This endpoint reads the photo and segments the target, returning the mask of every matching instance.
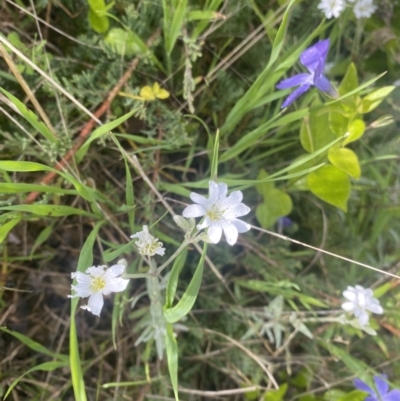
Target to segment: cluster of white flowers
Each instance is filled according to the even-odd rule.
[[[368,311],[377,314],[382,314],[383,310],[378,299],[374,298],[372,289],[366,289],[359,285],[354,286],[356,287],[348,286],[347,289],[343,292],[343,296],[349,301],[342,304],[342,308],[347,312],[353,313],[358,320],[361,327],[368,325],[369,320],[369,316]]]
[[[345,0],[321,0],[318,6],[319,9],[325,14],[326,18],[330,19],[333,17],[338,18],[341,13],[345,8],[346,4]],[[377,7],[372,0],[347,0],[351,3],[354,3],[353,11],[357,19],[366,18],[370,18],[375,11]]]
[[[163,243],[149,233],[147,224],[143,226],[143,231],[138,232],[130,237],[139,239],[135,243],[138,248],[141,255],[148,256],[153,256],[156,254],[163,256],[165,252],[165,248],[162,247]]]

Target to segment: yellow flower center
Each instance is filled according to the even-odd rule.
[[[98,292],[102,290],[106,287],[106,282],[103,276],[96,276],[91,282],[91,290],[94,292]]]
[[[223,216],[224,210],[221,210],[217,205],[213,205],[207,212],[207,216],[211,219],[209,220],[216,221],[221,220]]]

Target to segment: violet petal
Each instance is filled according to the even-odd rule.
[[[283,103],[281,107],[281,108],[285,108],[289,106],[291,104],[299,97],[304,93],[310,88],[310,84],[305,84],[299,87],[290,94]]]

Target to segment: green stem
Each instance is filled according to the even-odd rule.
[[[163,264],[158,268],[156,274],[157,276],[171,263],[180,253],[190,242],[185,239],[184,240],[183,242],[170,258]]]

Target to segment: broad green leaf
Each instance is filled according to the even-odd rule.
[[[50,143],[55,144],[58,142],[57,139],[53,133],[43,122],[39,121],[38,117],[31,111],[17,98],[13,95],[2,88],[0,88],[0,91],[4,93],[7,97],[17,108],[21,114],[26,120],[27,122],[47,139]]]
[[[100,15],[91,9],[90,8],[88,17],[89,23],[92,29],[96,32],[101,34],[106,32],[109,28],[109,20],[107,16],[103,15]]]
[[[173,328],[172,324],[168,323],[166,329],[166,350],[167,356],[168,366],[171,382],[173,388],[175,399],[177,401],[179,401],[178,390],[178,347],[177,342],[174,335]]]
[[[179,275],[186,261],[188,252],[186,247],[176,258],[173,264],[168,280],[166,291],[166,302],[165,304],[167,308],[172,306],[176,291],[178,283]]]
[[[52,371],[56,369],[68,366],[68,362],[66,361],[52,361],[50,362],[45,362],[27,370],[26,372],[12,382],[7,391],[3,399],[6,399],[13,389],[17,384],[24,376],[36,371]],[[84,401],[83,398],[82,401]]]
[[[10,231],[19,223],[22,218],[22,216],[15,216],[15,217],[7,222],[7,223],[0,225],[0,244],[4,241]]]
[[[0,210],[4,210],[24,212],[30,213],[38,215],[56,217],[72,215],[82,215],[90,217],[94,217],[96,216],[84,210],[68,206],[58,205],[53,205],[31,204],[27,204],[23,205],[18,205],[2,207],[1,206]]]
[[[121,28],[111,28],[104,40],[105,44],[107,44],[116,54],[121,55],[132,56],[141,53],[142,49],[137,42],[136,37],[131,31],[127,31]]]
[[[336,401],[364,401],[366,398],[367,393],[364,392],[359,390],[354,390],[349,393],[343,396]]]
[[[302,124],[300,132],[300,141],[302,146],[308,153],[312,153],[322,148],[334,140],[335,136],[330,129],[328,119],[329,115],[327,113],[320,115],[315,114],[317,113],[311,113],[309,117],[305,117]]]
[[[360,178],[361,172],[359,161],[357,155],[351,150],[346,148],[342,148],[332,147],[328,152],[328,159],[332,164],[352,177],[358,179]]]
[[[347,210],[347,201],[350,195],[351,187],[348,175],[333,165],[326,165],[307,175],[307,182],[310,190],[315,195],[326,202],[335,206],[346,212]]]
[[[364,134],[365,128],[365,124],[363,120],[359,119],[355,119],[348,125],[348,129],[347,131],[349,135],[343,142],[343,146],[358,139]]]
[[[351,63],[348,68],[344,77],[338,89],[340,95],[342,96],[354,90],[358,87],[358,82],[357,71],[355,67],[354,63]]]
[[[188,314],[192,308],[196,300],[201,284],[203,272],[204,262],[206,256],[207,248],[206,242],[204,245],[202,254],[199,262],[192,279],[189,284],[185,292],[180,300],[177,305],[173,307],[164,309],[164,314],[165,318],[168,323],[174,323],[178,321]]]
[[[336,108],[330,112],[329,115],[329,126],[331,130],[336,136],[336,137],[340,137],[344,135],[348,132],[348,128],[349,120],[344,114],[344,112],[343,108]]]
[[[362,99],[361,106],[358,111],[363,114],[368,113],[377,107],[396,87],[394,86],[388,86],[381,88],[372,92]]]
[[[292,201],[289,195],[282,191],[277,189],[271,189],[265,197],[263,203],[258,205],[256,209],[256,215],[257,219],[263,228],[268,228],[275,223],[278,218],[288,215],[292,209]]]
[[[272,181],[266,181],[262,182],[259,182],[256,184],[256,188],[259,194],[263,196],[264,199],[267,199],[269,192],[275,188],[275,183]],[[258,174],[257,179],[259,181],[264,180],[268,178],[268,173],[263,169],[261,169]]]

